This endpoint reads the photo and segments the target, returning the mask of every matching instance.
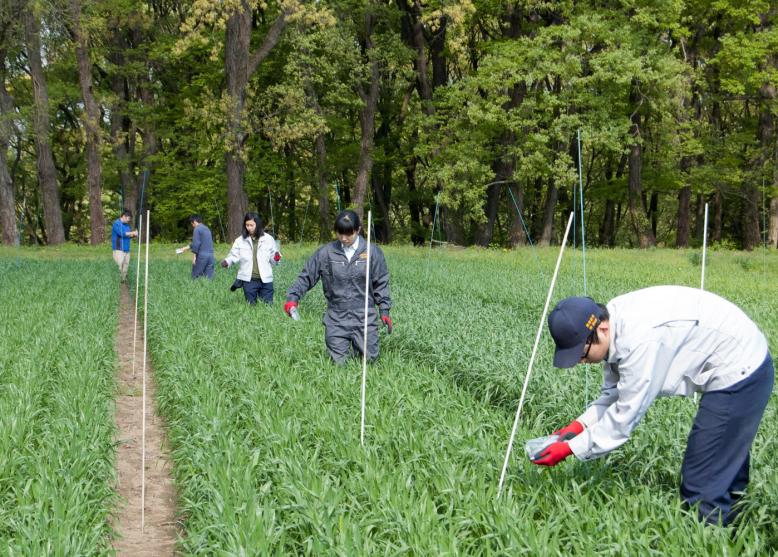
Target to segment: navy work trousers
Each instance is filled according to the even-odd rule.
[[[208,254],[198,254],[196,257],[195,262],[192,268],[192,280],[204,276],[205,276],[209,279],[213,279],[215,259],[213,253]]]
[[[256,304],[258,298],[270,305],[273,301],[274,289],[273,282],[263,282],[259,279],[252,279],[250,282],[243,281],[243,290],[246,301],[251,305]]]
[[[749,481],[750,449],[773,388],[774,372],[772,358],[769,353],[763,363],[750,376],[726,389],[708,392],[703,395],[688,440],[681,472],[681,495],[685,503],[692,505],[699,502],[699,514],[701,519],[709,523],[726,525],[732,522],[738,513],[733,506],[740,498]]]

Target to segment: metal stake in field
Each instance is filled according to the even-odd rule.
[[[368,327],[368,310],[370,294],[370,279],[371,259],[370,255],[371,241],[371,231],[372,219],[371,211],[368,211],[367,244],[367,251],[365,293],[364,316],[363,339],[362,375],[361,386],[361,416],[360,443],[364,448],[365,420],[366,373],[367,365]]]
[[[512,429],[500,477],[497,497],[499,498],[502,490],[512,448],[519,422],[522,409],[538,346],[541,336],[549,305],[557,277],[558,272],[575,212],[571,212],[566,228],[560,249],[554,272],[541,317],[528,367]]]
[[[149,243],[149,231],[150,211],[146,211],[146,242],[145,265],[144,290],[144,324],[143,347],[143,365],[142,372],[143,376],[142,387],[142,436],[141,483],[141,532],[143,532],[145,521],[145,448],[146,426],[146,372],[147,350],[148,283]]]
[[[133,380],[136,376],[137,329],[138,309],[139,285],[141,253],[142,240],[146,237],[142,235],[143,216],[140,215],[137,244],[138,244],[137,256],[136,277],[135,297],[134,308],[133,344],[133,351],[132,374]]]
[[[704,218],[703,241],[703,246],[701,268],[701,284],[700,289],[704,290],[705,277],[706,255],[707,236],[708,224],[708,204],[706,202],[704,212]]]

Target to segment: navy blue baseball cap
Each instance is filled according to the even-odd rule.
[[[548,324],[551,335],[556,345],[553,362],[554,366],[560,368],[567,368],[575,366],[581,359],[587,340],[600,321],[602,312],[600,307],[593,299],[586,297],[571,297],[561,300],[548,316]]]

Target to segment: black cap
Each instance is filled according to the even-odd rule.
[[[601,315],[601,308],[589,297],[569,297],[559,302],[549,315],[548,324],[551,335],[556,345],[553,363],[555,367],[566,368],[575,366],[580,360],[588,338],[599,323]]]

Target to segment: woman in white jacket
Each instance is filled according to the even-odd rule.
[[[273,237],[264,232],[264,224],[261,218],[257,213],[249,212],[244,217],[244,225],[242,235],[236,238],[227,257],[220,262],[221,266],[225,268],[237,262],[239,266],[236,283],[241,284],[243,289],[246,301],[250,304],[255,304],[258,298],[269,304],[273,302],[273,267],[281,261],[281,254],[278,246]]]

